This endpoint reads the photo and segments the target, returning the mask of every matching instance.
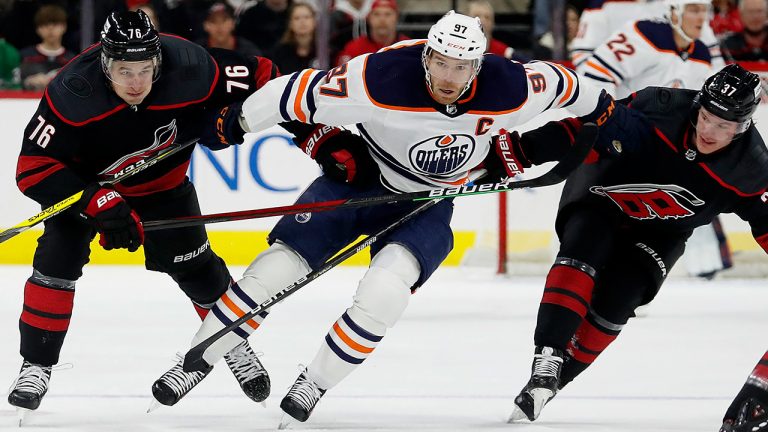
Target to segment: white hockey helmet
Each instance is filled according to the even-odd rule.
[[[479,72],[482,63],[483,55],[487,47],[487,40],[480,19],[456,13],[452,10],[447,13],[430,28],[422,56],[422,62],[425,72],[427,81],[431,86],[431,79],[427,64],[428,57],[433,51],[452,58],[473,61],[474,72],[462,92],[467,90]]]
[[[670,24],[677,33],[688,43],[692,42],[694,39],[685,33],[682,28],[682,21],[685,10],[685,6],[691,4],[697,4],[706,5],[707,7],[711,7],[711,0],[664,0],[668,7],[667,10],[667,18]],[[673,11],[677,17],[677,24],[672,24],[672,15]]]

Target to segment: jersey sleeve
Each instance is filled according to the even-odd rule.
[[[50,206],[84,189],[88,183],[67,165],[75,157],[79,140],[77,132],[74,127],[64,123],[55,115],[44,96],[37,110],[24,130],[21,152],[17,162],[16,179],[17,185],[21,192],[46,207]]]
[[[741,218],[749,223],[753,237],[766,253],[768,253],[768,191],[764,191],[763,195],[743,198],[741,203],[735,209],[735,213]]]
[[[630,23],[612,35],[605,41],[595,48],[592,56],[582,62],[577,68],[577,72],[596,85],[605,89],[612,95],[616,97],[617,89],[625,80],[635,76],[639,76],[646,69],[653,65],[653,60],[655,53],[639,32],[634,23]]]
[[[528,90],[528,99],[526,103],[526,108],[531,109],[535,115],[550,109],[566,108],[576,116],[582,116],[592,113],[596,108],[601,89],[582,79],[572,70],[556,63],[536,61],[525,64],[526,79]]]
[[[367,55],[363,55],[328,71],[308,69],[275,79],[269,82],[246,100],[243,106],[243,116],[250,131],[256,132],[278,123],[296,121],[303,123],[322,124],[333,126],[343,126],[366,121],[373,117],[375,107],[367,95],[364,78],[364,66]]]
[[[211,95],[205,102],[205,106],[217,109],[235,102],[244,100],[268,82],[280,75],[277,67],[271,60],[264,57],[252,56],[246,56],[237,52],[224,49],[210,48],[209,53],[216,64],[218,78]]]
[[[604,9],[586,9],[579,18],[579,25],[577,35],[572,41],[570,53],[572,62],[577,69],[585,60],[591,56],[595,48],[604,41],[606,32],[605,13]]]

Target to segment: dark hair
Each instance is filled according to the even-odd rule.
[[[299,7],[304,7],[310,10],[314,19],[317,17],[317,13],[314,8],[310,4],[303,2],[294,2],[288,9],[287,17],[288,21],[286,24],[286,29],[279,43],[294,45],[297,43],[296,38],[294,33],[290,27],[290,22],[292,18],[294,10]]]
[[[38,9],[34,16],[34,21],[35,27],[39,27],[50,24],[66,24],[67,20],[67,13],[63,8],[57,5],[44,5]]]

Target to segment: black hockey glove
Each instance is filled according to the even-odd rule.
[[[84,193],[75,208],[100,234],[99,243],[106,250],[125,248],[132,252],[137,250],[144,240],[144,230],[139,217],[115,190],[96,184],[85,189]]]
[[[745,384],[728,409],[723,420],[723,425],[719,431],[723,432],[764,432],[768,431],[768,391],[747,383]]]
[[[594,147],[595,151],[601,155],[617,156],[623,154],[637,152],[641,150],[645,142],[650,136],[652,128],[647,118],[642,113],[615,101],[606,91],[602,89],[597,107],[591,114],[578,118],[583,123],[591,122],[597,124],[600,129]]]
[[[483,162],[483,167],[487,170],[487,174],[483,177],[475,181],[475,184],[497,183],[502,182],[524,172],[524,168],[529,168],[531,164],[522,151],[520,135],[515,131],[510,134],[506,130],[502,129],[498,135],[492,137],[491,148]]]
[[[238,145],[243,143],[245,131],[240,124],[239,119],[242,109],[243,102],[239,101],[223,108],[208,113],[200,136],[199,143],[214,151],[223,149],[231,145]]]
[[[360,184],[371,178],[373,173],[377,172],[376,164],[368,152],[365,140],[359,136],[337,127],[319,125],[302,141],[294,139],[298,147],[320,165],[325,175],[336,181],[352,184]]]

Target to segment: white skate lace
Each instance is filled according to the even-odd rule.
[[[535,354],[534,359],[533,376],[546,377],[544,376],[553,377],[558,377],[558,371],[563,361],[563,359],[555,355],[539,354]]]
[[[318,386],[311,380],[306,377],[305,373],[302,373],[286,395],[296,402],[306,411],[311,411],[321,397],[322,393]]]
[[[70,369],[74,366],[70,363],[66,363],[49,367],[38,365],[24,361],[19,375],[9,388],[8,393],[15,391],[30,393],[41,395],[46,392],[49,384],[51,373],[54,370]]]
[[[177,396],[183,396],[202,380],[208,374],[204,372],[185,372],[183,369],[183,362],[184,358],[181,354],[177,354],[175,358],[179,361],[175,365],[160,378]]]
[[[247,382],[260,376],[267,374],[258,357],[264,354],[260,352],[256,354],[247,343],[247,341],[244,341],[224,356],[226,363],[236,377],[241,382]]]

